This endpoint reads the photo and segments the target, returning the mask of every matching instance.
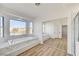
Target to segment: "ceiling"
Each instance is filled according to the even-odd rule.
[[[63,14],[61,15],[66,14],[67,14],[69,10],[70,10],[72,6],[79,5],[77,4],[69,4],[65,3],[67,4],[62,3],[64,4],[59,3],[55,4],[57,3],[41,3],[40,6],[35,6],[35,4],[33,3],[4,3],[0,4],[0,5],[14,11],[14,13],[18,13],[20,15],[25,17],[28,16],[34,18],[41,17],[50,16],[48,17],[53,16],[59,15]]]

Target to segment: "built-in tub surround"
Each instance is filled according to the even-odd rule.
[[[0,44],[0,52],[1,50],[0,55],[19,55],[17,54],[21,53],[26,50],[40,43],[41,42],[37,39],[39,38],[33,37],[25,37],[23,38],[15,39],[12,41],[13,40],[9,40],[5,42],[4,41],[1,43]]]

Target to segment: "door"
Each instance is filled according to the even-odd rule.
[[[67,40],[67,25],[62,25],[62,38],[66,38]]]

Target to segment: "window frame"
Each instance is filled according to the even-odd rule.
[[[34,34],[33,33],[33,22],[32,21],[19,18],[11,18],[9,21],[9,36],[14,38],[17,37],[22,37],[26,36]],[[21,35],[10,35],[10,20],[21,21],[26,23],[26,33]],[[28,34],[27,31],[27,22],[32,22],[32,34]]]
[[[29,22],[29,28],[32,28],[32,32],[31,34],[30,32],[26,34],[31,35],[33,34],[33,22],[31,21],[26,21],[28,22],[27,25]],[[32,24],[32,27],[30,27],[30,24]],[[28,24],[27,27],[28,29]]]
[[[2,29],[0,32],[2,31],[2,37],[0,34],[0,38],[4,38],[4,17],[2,16],[0,16],[2,18],[1,23],[2,21],[2,27],[1,25]]]
[[[27,23],[26,22],[26,20],[17,18],[12,18],[14,19],[10,19],[9,22],[9,35],[12,36],[20,36],[25,35],[27,34],[15,35],[10,35],[10,20],[19,21]],[[28,25],[26,25],[26,26],[27,26]]]
[[[45,34],[45,22],[43,22],[42,25],[42,34]]]

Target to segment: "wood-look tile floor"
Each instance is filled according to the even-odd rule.
[[[49,39],[45,41],[44,44],[39,44],[36,46],[28,50],[27,50],[17,56],[66,56],[67,52],[66,54],[67,50],[67,40],[65,39]]]

